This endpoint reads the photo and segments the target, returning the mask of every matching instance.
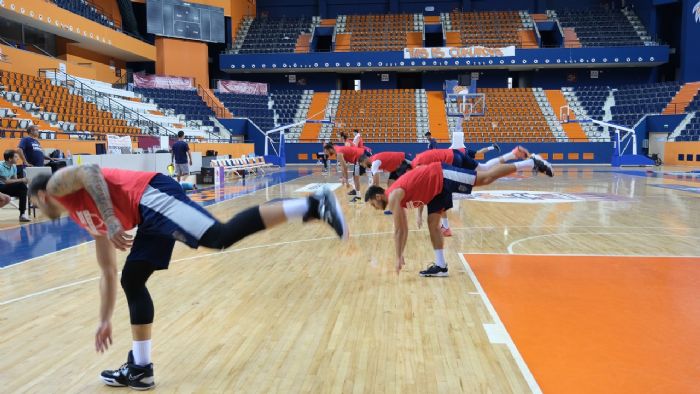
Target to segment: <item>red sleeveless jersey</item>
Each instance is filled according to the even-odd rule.
[[[101,169],[108,187],[111,200],[115,214],[126,231],[132,229],[140,223],[139,203],[149,183],[157,173],[153,172],[142,172],[117,169],[106,169]],[[96,236],[105,235],[108,231],[93,199],[84,188],[68,195],[60,197],[51,196],[67,209],[71,218],[92,235]]]
[[[393,172],[397,170],[405,159],[405,153],[401,152],[381,152],[370,157],[370,161],[374,162],[378,159],[381,163],[379,169],[385,172]]]
[[[415,159],[412,162],[412,167],[415,168],[418,166],[433,163],[443,163],[451,165],[454,159],[454,152],[450,149],[431,149],[423,152],[417,155]]]
[[[436,196],[442,192],[443,184],[443,178],[442,163],[437,162],[424,165],[408,172],[402,176],[386,190],[387,198],[395,190],[399,188],[404,189],[404,196],[401,202],[401,206],[405,208],[411,208],[426,205]]]
[[[345,161],[352,164],[356,163],[359,157],[364,153],[365,149],[352,146],[335,146],[335,150],[337,154],[342,154]]]

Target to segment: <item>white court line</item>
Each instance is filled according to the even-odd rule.
[[[473,283],[494,323],[488,325],[484,324],[484,329],[487,333],[497,331],[499,343],[502,341],[506,346],[510,352],[515,362],[522,374],[532,393],[540,394],[542,391],[518,350],[512,339],[493,306],[476,276],[466,260],[464,253],[460,253],[459,256],[469,277]],[[495,325],[498,330],[493,330]]]
[[[641,233],[619,232],[613,233],[563,233],[541,234],[523,238],[517,240],[510,243],[507,248],[508,254],[513,254],[513,247],[518,244],[522,242],[534,239],[563,235],[639,235],[647,235],[659,237],[666,237],[687,238],[700,239],[700,236],[688,236],[684,235],[664,234],[656,234],[658,233],[650,234]]]
[[[100,277],[95,277],[86,279],[76,282],[71,283],[64,285],[51,288],[40,291],[16,298],[1,302],[0,301],[0,306],[2,306],[19,301],[58,290],[75,286],[93,281],[100,279]]]
[[[208,257],[220,254],[231,253],[262,248],[308,242],[337,239],[334,235],[328,237],[314,238],[258,245],[242,248],[232,249],[203,254],[197,254],[192,256],[170,261],[173,263]],[[36,296],[45,294],[50,292],[85,283],[86,281],[70,283],[56,287],[47,289],[10,300],[0,302],[0,306],[5,305]],[[369,233],[351,234],[350,237],[357,237],[393,234],[393,230],[392,231],[376,232]],[[476,226],[472,227],[453,227],[452,230],[485,229],[501,228],[505,226]],[[697,257],[699,256],[660,256],[629,255],[631,257]],[[581,254],[575,254],[571,255],[563,254],[552,254],[550,255],[571,256],[581,256]],[[410,232],[428,231],[424,229],[411,229]],[[466,253],[469,254],[503,254],[501,253]],[[510,226],[510,228],[521,227],[531,227],[529,226]],[[605,226],[587,226],[594,228],[600,228]],[[8,268],[21,264],[24,262],[7,267]],[[529,237],[518,240],[521,241],[528,239]],[[616,256],[624,257],[628,255],[618,255]],[[590,255],[593,256],[606,256],[604,255]],[[554,233],[549,235],[558,235],[558,233]],[[513,254],[509,248],[509,254]],[[558,226],[547,226],[550,227],[560,227]],[[582,233],[585,234],[595,234],[593,233]],[[624,234],[634,234],[632,233],[621,233]],[[39,256],[36,259],[47,255]],[[632,227],[635,228],[643,228],[641,227]],[[98,277],[91,280],[99,279]]]
[[[38,256],[13,264],[4,267],[0,267],[0,270],[8,269],[41,258],[84,245],[90,243],[94,242],[94,240],[91,240],[45,254],[44,255]],[[216,205],[235,200],[236,199],[252,195],[260,191],[263,191],[269,188],[281,185],[287,183],[295,181],[312,175],[314,174],[308,174],[297,178],[260,189],[254,191],[250,193],[237,196],[224,200],[210,204],[204,207],[205,209]],[[68,217],[65,217],[71,220],[73,220]]]
[[[281,242],[269,244],[258,245],[242,248],[225,250],[206,254],[199,254],[184,258],[173,260],[170,262],[173,263],[208,257],[218,255],[238,252],[269,247],[286,245],[290,244],[314,241],[337,239],[337,236],[331,237],[315,238]],[[101,277],[95,277],[93,278],[87,279],[43,290],[5,301],[0,302],[0,306],[2,306],[26,299],[45,294],[55,291],[75,286],[99,279]]]

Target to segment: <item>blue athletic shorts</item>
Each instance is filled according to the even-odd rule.
[[[476,181],[477,173],[475,171],[443,164],[442,166],[443,172],[443,187],[441,193],[434,197],[428,204],[428,214],[435,213],[439,213],[445,210],[450,210],[453,206],[452,193],[471,194],[472,188]]]
[[[198,204],[188,198],[180,185],[174,179],[158,173],[151,181],[142,196],[139,206],[141,218],[131,251],[126,261],[148,261],[157,269],[166,269],[170,261],[175,241],[180,241],[193,248],[198,248],[200,239],[204,234],[216,221],[211,214]]]
[[[454,167],[466,169],[471,170],[476,170],[478,163],[472,158],[463,153],[459,150],[453,149],[453,161],[452,166]]]

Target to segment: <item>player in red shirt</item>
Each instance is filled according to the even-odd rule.
[[[362,167],[369,170],[372,177],[372,185],[379,185],[379,174],[383,172],[389,173],[388,183],[387,186],[389,186],[408,170],[411,168],[411,162],[406,159],[406,154],[403,152],[381,152],[371,156],[367,155],[360,156],[359,162]]]
[[[121,285],[128,301],[133,340],[133,344],[126,363],[120,369],[103,371],[101,377],[106,384],[112,386],[127,386],[144,391],[154,386],[153,365],[151,361],[151,331],[154,315],[154,306],[146,285],[148,279],[155,270],[167,269],[176,239],[193,248],[201,246],[221,250],[252,234],[293,219],[307,221],[318,219],[330,224],[342,239],[348,238],[348,229],[334,195],[327,188],[307,198],[281,200],[246,209],[224,223],[218,221],[200,205],[190,200],[176,181],[162,174],[114,169],[100,169],[96,164],[64,168],[51,175],[39,175],[32,180],[28,191],[33,202],[48,217],[55,219],[65,212],[95,238],[97,261],[101,269],[100,293],[101,297],[100,320],[95,337],[96,350],[103,353],[112,343],[112,317],[115,305],[118,275],[115,249],[130,250],[121,273]],[[138,230],[133,237],[125,232],[137,226]]]
[[[484,171],[490,169],[499,164],[502,164],[512,160],[518,159],[523,160],[530,156],[536,159],[547,167],[544,173],[551,177],[553,175],[550,164],[537,155],[531,155],[523,146],[518,146],[511,151],[499,157],[490,160],[486,163],[479,163],[470,155],[476,152],[463,149],[438,149],[428,150],[418,154],[411,163],[414,168],[423,165],[436,162],[444,163],[450,165],[461,168],[478,171]],[[444,236],[448,237],[452,235],[449,225],[447,214],[444,212],[441,221],[441,230]],[[530,166],[534,166],[534,162],[528,162]],[[525,166],[520,168],[527,168]]]
[[[345,185],[349,185],[347,171],[347,163],[353,164],[353,184],[354,188],[347,194],[356,197],[360,194],[361,189],[360,184],[360,176],[365,175],[365,168],[358,164],[358,159],[364,154],[369,153],[365,147],[345,146],[335,146],[331,144],[327,144],[324,148],[324,153],[329,157],[335,155],[341,166],[342,175],[341,180]]]
[[[526,166],[530,168],[534,167],[541,172],[545,172],[548,167],[539,159],[535,158],[513,164],[501,164],[485,171],[476,171],[460,168],[437,162],[418,167],[404,174],[386,190],[376,185],[370,186],[365,195],[365,201],[370,203],[375,209],[385,210],[387,208],[393,212],[394,222],[397,273],[404,265],[404,251],[408,234],[406,208],[418,208],[417,222],[420,228],[422,207],[428,205],[428,226],[436,260],[434,264],[420,272],[420,276],[448,276],[447,264],[444,257],[444,239],[440,227],[441,213],[452,208],[452,193],[470,194],[473,186],[487,185],[502,177],[509,175]]]

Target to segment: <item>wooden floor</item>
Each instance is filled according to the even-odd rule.
[[[582,201],[555,203],[551,195],[536,203],[495,202],[503,195],[495,193],[473,201],[460,201],[449,216],[454,236],[446,240],[446,255],[450,269],[450,278],[421,278],[416,274],[433,260],[427,229],[418,230],[411,219],[405,270],[398,277],[393,271],[392,218],[361,204],[346,203],[345,190],[337,190],[352,233],[349,243],[340,243],[324,225],[291,223],[248,238],[227,251],[193,250],[178,244],[170,270],[155,273],[148,285],[155,302],[154,353],[157,392],[289,393],[352,392],[381,393],[520,393],[547,390],[538,374],[530,375],[529,353],[521,353],[517,335],[514,343],[506,332],[489,336],[485,327],[500,327],[499,314],[504,313],[505,329],[510,330],[506,307],[489,301],[490,281],[482,287],[479,280],[490,278],[487,264],[472,272],[469,254],[648,256],[700,256],[700,193],[669,188],[677,185],[700,189],[700,179],[670,175],[645,176],[643,169],[621,174],[606,167],[557,169],[555,179],[525,174],[499,182],[481,191],[511,190],[511,199],[534,199],[517,191],[559,192]],[[99,306],[97,270],[92,242],[0,270],[0,382],[3,392],[106,392],[127,391],[104,387],[98,379],[100,370],[121,366],[131,345],[126,300],[120,291],[113,321],[115,346],[103,355],[95,354],[93,345]],[[314,174],[212,206],[211,211],[222,220],[245,207],[276,198],[302,195],[294,191],[312,182],[337,182],[337,178]],[[0,224],[12,226],[16,211],[1,209]],[[697,300],[689,309],[679,304],[674,314],[698,313]],[[547,281],[544,271],[532,270],[524,279]],[[510,281],[508,267],[499,265],[496,277]],[[653,283],[673,293],[673,280]],[[641,280],[625,284],[643,289],[647,282]],[[598,392],[615,392],[600,386]]]

